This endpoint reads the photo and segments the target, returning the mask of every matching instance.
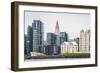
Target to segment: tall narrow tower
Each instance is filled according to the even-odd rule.
[[[58,20],[57,20],[55,28],[55,35],[59,35],[60,33],[59,29],[59,25]]]
[[[43,37],[44,37],[43,30],[43,24],[41,20],[34,20],[32,24],[33,32],[33,52],[42,52],[43,40],[44,40]]]
[[[56,46],[60,47],[60,36],[59,25],[58,20],[56,23],[55,30],[56,42]]]
[[[90,51],[90,30],[89,30],[84,31],[83,29],[80,33],[79,46],[79,50],[80,52],[89,53]]]

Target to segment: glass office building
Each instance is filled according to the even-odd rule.
[[[66,32],[60,32],[60,46],[63,42],[68,41],[68,36]]]
[[[32,24],[33,32],[33,52],[42,52],[43,42],[43,36],[44,38],[43,31],[43,23],[39,20],[34,20]]]

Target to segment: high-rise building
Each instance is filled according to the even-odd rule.
[[[66,32],[60,32],[60,44],[62,44],[64,42],[68,41],[68,36]]]
[[[58,21],[56,22],[55,31],[55,35],[59,35],[60,34],[59,25]]]
[[[48,46],[46,48],[46,54],[47,54],[51,55],[49,54],[55,55],[59,53],[59,49],[56,45],[56,39],[57,41],[56,36],[54,33],[47,33],[47,38]],[[51,48],[51,49],[50,50],[50,48]]]
[[[85,38],[86,36],[85,40],[87,41],[85,41],[86,45],[85,44],[86,52],[90,52],[90,30],[87,30],[85,33]]]
[[[33,40],[32,30],[33,30],[31,26],[28,26],[27,30],[27,34],[24,34],[24,37],[25,41],[24,42],[25,54],[28,54],[26,55],[30,54],[31,51],[33,51],[33,43],[32,38]]]
[[[56,46],[60,47],[60,35],[59,24],[57,20],[55,28],[55,33],[54,33],[56,36]]]
[[[31,52],[28,50],[27,41],[27,35],[24,34],[24,40],[25,38],[24,43],[24,54],[26,55]]]
[[[48,45],[53,45],[51,46],[56,45],[56,35],[53,33],[47,33],[47,39]]]
[[[79,45],[79,52],[83,52],[86,53],[90,52],[90,31],[89,30],[83,31],[85,30],[81,30],[80,32]]]
[[[42,52],[42,48],[44,39],[43,37],[44,37],[43,27],[43,23],[39,20],[34,20],[32,24],[33,30],[33,52]]]

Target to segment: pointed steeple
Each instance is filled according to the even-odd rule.
[[[59,35],[59,31],[60,33],[59,29],[59,25],[58,20],[57,20],[55,28],[55,34],[58,35]]]

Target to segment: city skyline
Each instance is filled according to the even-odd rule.
[[[69,39],[73,39],[74,38],[79,37],[79,34],[82,29],[86,30],[90,28],[90,15],[88,14],[76,14],[72,13],[74,14],[66,13],[53,13],[47,12],[49,13],[43,12],[25,12],[25,35],[27,30],[28,29],[26,29],[28,25],[31,25],[33,20],[41,20],[44,24],[44,40],[48,39],[46,37],[47,32],[51,32],[54,33],[55,31],[55,27],[57,20],[59,25],[59,30],[65,32],[69,34],[68,37],[69,35]],[[76,18],[77,16],[77,20]]]
[[[71,40],[70,40],[68,35],[70,34],[67,33],[59,30],[59,25],[58,21],[56,22],[55,31],[54,33],[50,32],[47,32],[46,36],[47,38],[48,39],[44,40],[44,23],[40,20],[33,20],[32,26],[28,26],[27,30],[28,30],[27,32],[28,34],[24,36],[25,40],[24,42],[25,46],[24,45],[25,49],[25,58],[28,58],[29,55],[31,57],[38,56],[36,57],[41,56],[43,57],[41,58],[46,57],[44,58],[49,57],[66,57],[66,55],[67,55],[68,58],[68,55],[67,54],[69,53],[73,54],[72,53],[74,53],[73,55],[73,57],[75,53],[82,54],[83,54],[87,53],[86,57],[90,57],[89,52],[90,54],[90,30],[87,30],[85,31],[82,29],[79,34],[81,36],[76,38],[75,38]],[[70,55],[69,57],[71,57]],[[75,56],[77,57],[79,56]],[[84,55],[83,57],[85,57]]]

